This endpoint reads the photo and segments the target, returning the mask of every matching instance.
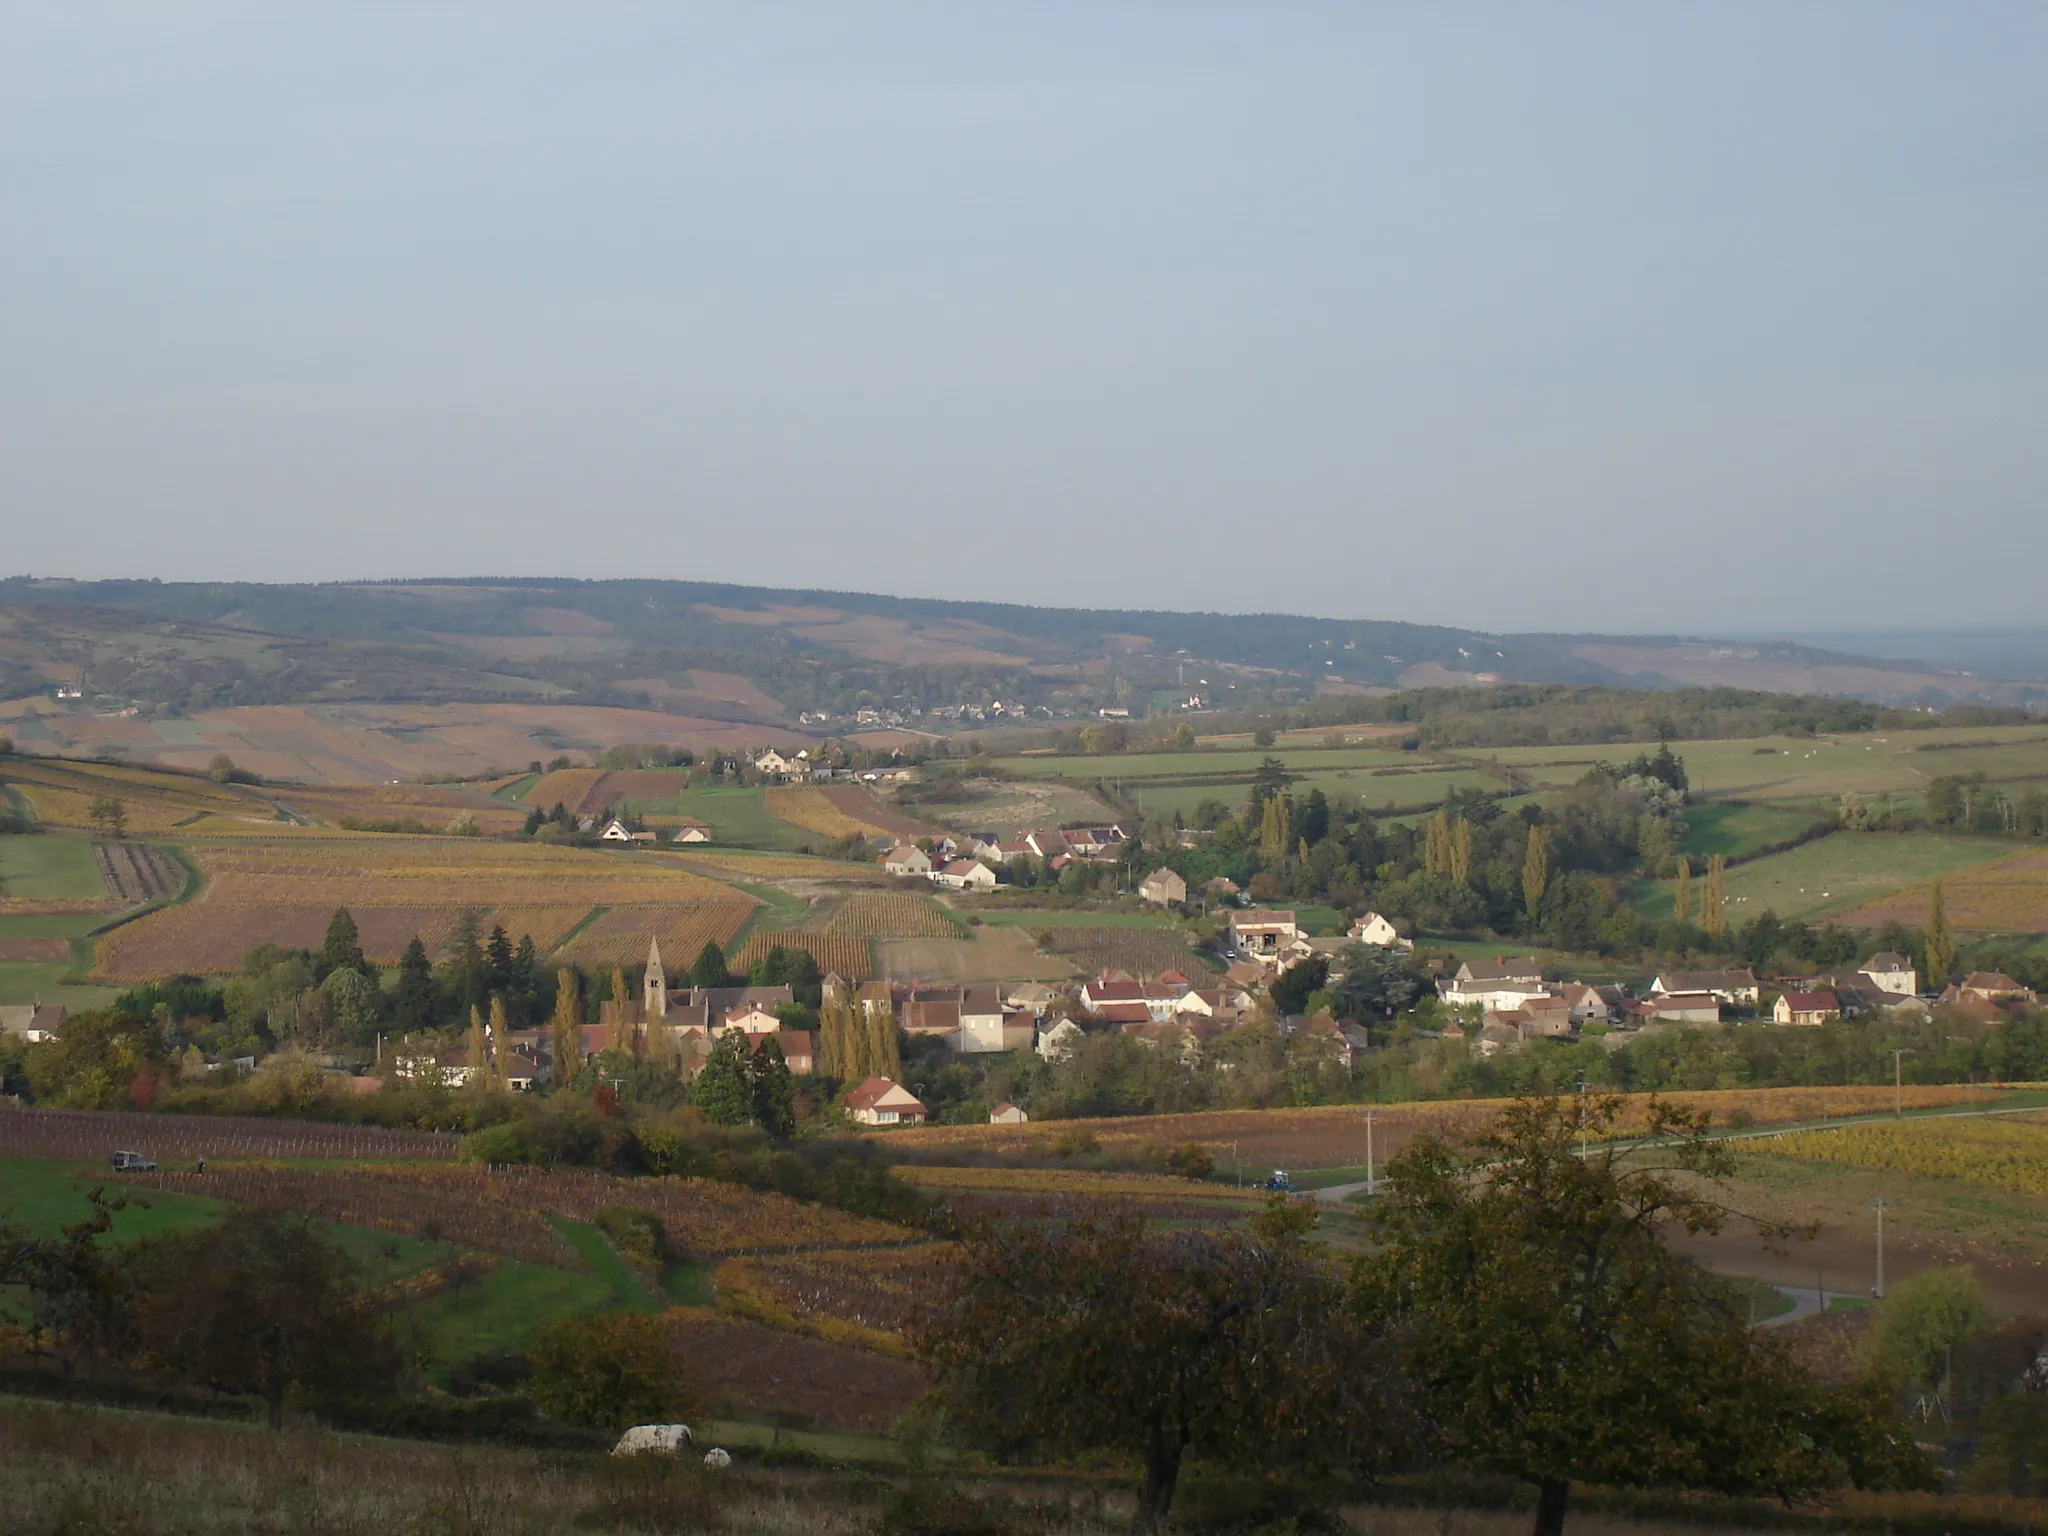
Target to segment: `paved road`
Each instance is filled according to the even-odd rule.
[[[1820,1292],[1813,1288],[1776,1285],[1771,1287],[1795,1303],[1791,1311],[1757,1322],[1757,1327],[1772,1327],[1786,1325],[1817,1314],[1822,1310],[1819,1299],[1824,1294],[1829,1302],[1852,1299],[1868,1300],[1862,1293],[1847,1293],[1835,1291]]]
[[[1330,1186],[1313,1191],[1317,1200],[1340,1204],[1352,1194],[1365,1190],[1368,1186],[1366,1180]]]

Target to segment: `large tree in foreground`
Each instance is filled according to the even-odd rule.
[[[1903,1430],[1889,1424],[1874,1395],[1818,1388],[1774,1334],[1753,1329],[1731,1289],[1665,1245],[1669,1230],[1716,1231],[1730,1213],[1714,1196],[1731,1163],[1700,1117],[1650,1101],[1640,1134],[1622,1137],[1623,1099],[1572,1100],[1521,1099],[1463,1148],[1424,1136],[1391,1163],[1373,1217],[1380,1249],[1357,1267],[1358,1297],[1367,1326],[1395,1344],[1440,1457],[1522,1477],[1538,1487],[1537,1536],[1558,1536],[1574,1482],[1788,1497],[1851,1479],[1862,1485],[1925,1481],[1927,1471]]]
[[[1134,1217],[1107,1222],[1081,1216],[1062,1225],[981,1226],[966,1233],[956,1286],[947,1304],[920,1328],[921,1350],[941,1379],[944,1402],[970,1437],[995,1448],[1064,1452],[1110,1449],[1132,1454],[1144,1468],[1133,1530],[1154,1531],[1170,1511],[1184,1458],[1266,1468],[1365,1462],[1397,1415],[1387,1410],[1382,1373],[1345,1316],[1341,1282],[1305,1239],[1306,1214],[1278,1206],[1241,1233],[1156,1232]]]

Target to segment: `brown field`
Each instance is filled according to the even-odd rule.
[[[0,916],[85,915],[111,913],[120,910],[124,903],[112,898],[22,898],[0,897]]]
[[[763,804],[768,813],[780,820],[833,839],[855,836],[886,836],[879,826],[849,814],[829,798],[823,787],[779,786],[763,790]]]
[[[530,936],[538,953],[544,956],[550,953],[574,927],[588,915],[591,907],[581,904],[546,906],[503,906],[490,909],[480,921],[480,931],[486,934],[494,927],[501,927],[515,944],[522,936]]]
[[[611,907],[568,945],[562,957],[583,966],[638,965],[646,960],[650,937],[659,940],[665,965],[672,969],[688,967],[707,941],[726,947],[744,924],[755,904],[742,900],[662,905],[624,905]]]
[[[1049,1156],[1058,1139],[1079,1129],[1093,1135],[1106,1153],[1134,1155],[1143,1147],[1198,1143],[1227,1165],[1233,1144],[1246,1169],[1262,1166],[1301,1169],[1362,1166],[1367,1148],[1363,1106],[1221,1111],[1115,1119],[1049,1121],[1013,1126],[922,1127],[889,1132],[891,1148],[911,1157]],[[1883,1087],[1811,1088],[1708,1091],[1662,1095],[1662,1102],[1710,1113],[1717,1123],[1767,1125],[1891,1111],[1894,1090]],[[1460,1135],[1488,1124],[1506,1100],[1459,1100],[1375,1106],[1374,1152],[1382,1158],[1402,1148],[1420,1132]],[[1994,1106],[2000,1096],[1981,1087],[1908,1087],[1902,1097],[1907,1107]]]
[[[0,938],[0,963],[64,963],[69,957],[68,941],[59,937]]]
[[[1159,929],[1052,927],[1046,931],[1052,936],[1047,948],[1091,975],[1118,968],[1138,977],[1171,970],[1194,974],[1203,968],[1184,935],[1176,930]]]
[[[347,821],[370,822],[414,821],[430,832],[444,832],[463,817],[471,819],[482,833],[493,834],[518,830],[524,823],[525,813],[515,806],[468,789],[416,784],[367,784],[361,785],[281,788],[271,792],[278,805],[330,827],[340,827]]]
[[[430,705],[347,704],[247,706],[204,712],[175,721],[175,735],[146,720],[49,713],[38,714],[38,730],[54,738],[54,750],[75,755],[109,753],[144,762],[202,771],[219,751],[268,781],[319,784],[367,784],[437,775],[477,779],[562,753],[594,755],[611,746],[637,742],[661,742],[703,750],[737,751],[759,741],[760,726],[656,711],[576,705],[487,703]],[[808,733],[784,728],[777,736],[808,745]]]
[[[761,1414],[776,1409],[815,1416],[821,1423],[870,1432],[884,1431],[931,1385],[921,1369],[911,1362],[702,1310],[675,1308],[666,1313],[681,1329],[681,1348],[696,1381],[716,1408]]]
[[[853,896],[832,913],[822,930],[828,934],[849,936],[863,940],[880,939],[957,938],[960,932],[954,921],[925,897],[904,893]]]
[[[206,779],[154,772],[147,769],[47,759],[9,761],[0,775],[30,802],[38,819],[55,826],[90,828],[89,809],[94,798],[107,795],[122,801],[128,832],[167,832],[206,814],[247,817],[264,824],[279,821],[277,810],[244,786],[217,785]]]
[[[728,886],[692,875],[674,865],[538,844],[367,836],[195,847],[194,852],[207,877],[206,889],[192,902],[157,911],[108,935],[97,947],[97,974],[109,980],[144,980],[178,971],[213,975],[239,966],[242,956],[261,942],[316,946],[334,909],[347,906],[357,921],[368,956],[392,964],[416,931],[432,951],[445,942],[462,911],[506,907],[519,911],[604,905],[752,904],[752,899]]]
[[[117,1149],[137,1149],[158,1160],[312,1158],[435,1160],[453,1159],[459,1150],[459,1137],[426,1132],[259,1118],[208,1117],[32,1108],[0,1108],[0,1157],[102,1159]]]
[[[649,862],[661,867],[701,867],[745,880],[828,880],[843,883],[880,885],[892,879],[878,865],[856,864],[807,856],[697,847],[678,850],[671,856]]]
[[[603,770],[592,768],[556,769],[543,774],[526,792],[523,798],[526,804],[548,811],[559,802],[571,816],[585,814],[585,804],[591,793],[607,775]]]
[[[1063,980],[1078,974],[1074,965],[1060,956],[1039,953],[1030,934],[1021,928],[983,927],[972,940],[957,939],[881,940],[875,945],[882,976],[892,979],[955,983],[1016,980]]]
[[[899,811],[883,802],[874,792],[860,785],[848,783],[818,786],[816,792],[849,818],[891,836],[912,840],[932,835],[937,829]]]
[[[626,801],[672,798],[681,792],[688,772],[681,768],[649,768],[636,770],[613,771],[604,776],[590,802],[593,809],[601,809],[608,804],[615,805]]]
[[[730,1260],[719,1266],[714,1280],[721,1305],[740,1304],[740,1309],[764,1322],[883,1349],[899,1348],[902,1331],[933,1303],[950,1272],[955,1252],[950,1244],[928,1243],[906,1248],[806,1252]]]
[[[2000,933],[2048,933],[2048,851],[2036,848],[1951,873],[1942,879],[1946,915],[1953,926],[1970,931]],[[1838,923],[1874,928],[1893,921],[1924,927],[1931,913],[1932,884],[1926,883],[1895,892],[1836,915]]]
[[[825,973],[835,973],[848,980],[867,980],[876,974],[869,941],[851,935],[783,929],[760,931],[751,935],[732,962],[734,969],[744,971],[759,963],[776,946],[808,951]]]
[[[729,622],[789,630],[802,637],[871,660],[901,664],[1024,665],[1030,658],[1016,654],[1019,638],[969,620],[935,619],[920,621],[813,606],[779,604],[753,609],[732,609],[697,603],[699,610]]]

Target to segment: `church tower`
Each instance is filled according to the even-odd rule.
[[[650,944],[644,977],[642,1017],[645,1024],[651,1025],[665,1018],[667,1007],[667,993],[665,973],[656,937],[650,936]]]

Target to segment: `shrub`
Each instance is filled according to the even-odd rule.
[[[623,1311],[561,1320],[536,1332],[527,1353],[532,1364],[531,1395],[543,1411],[562,1422],[618,1430],[645,1422],[673,1422],[687,1417],[697,1404],[677,1357],[672,1332],[660,1318]]]

